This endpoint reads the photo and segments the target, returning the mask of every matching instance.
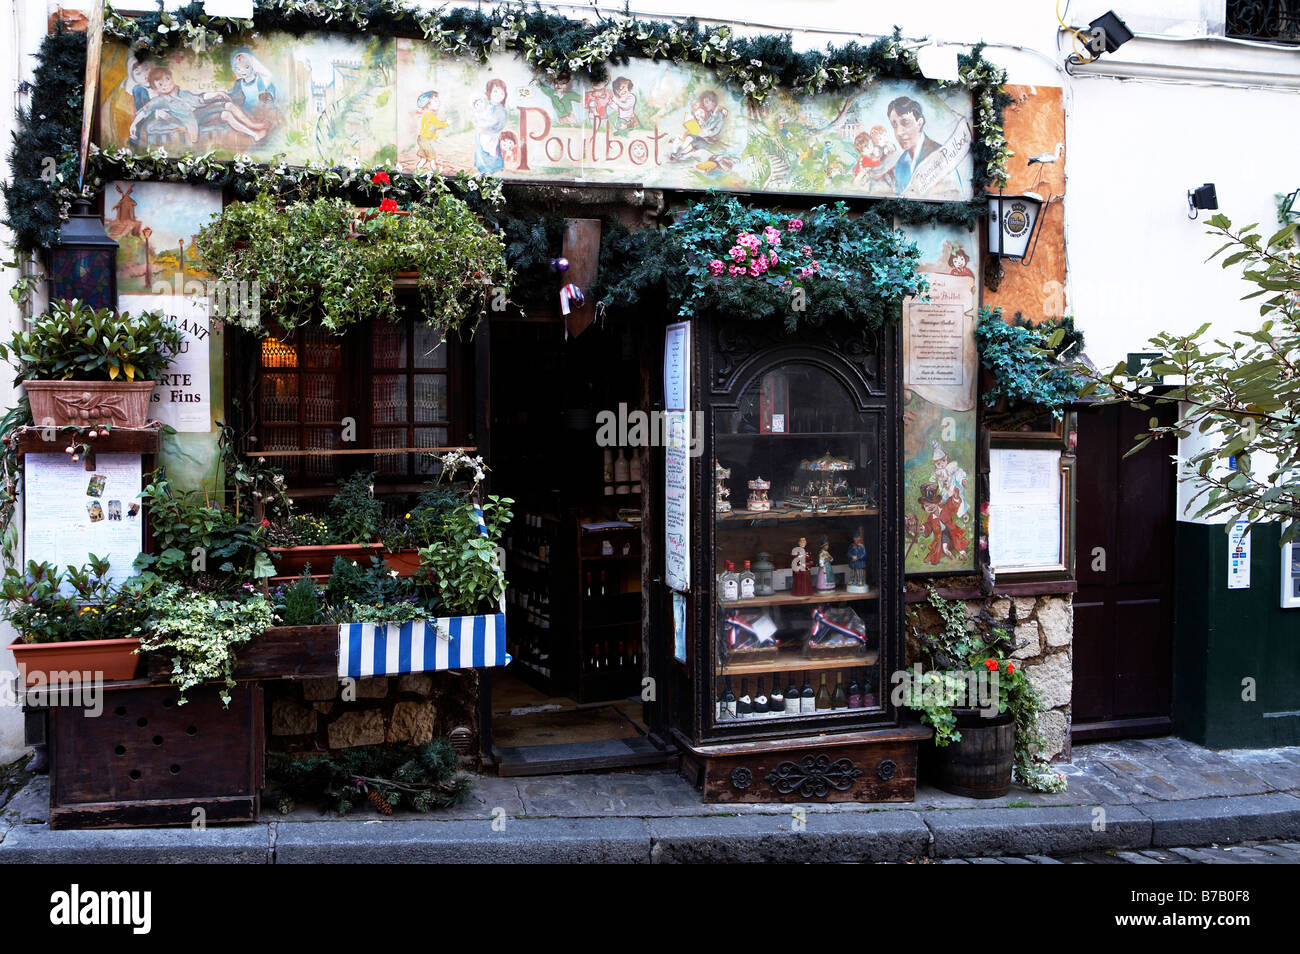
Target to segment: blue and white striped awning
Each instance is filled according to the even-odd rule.
[[[339,625],[338,676],[343,677],[366,677],[465,668],[476,668],[508,665],[512,658],[506,651],[505,613],[487,615],[451,617],[403,623],[352,623]]]

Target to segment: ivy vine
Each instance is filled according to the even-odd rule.
[[[981,307],[975,333],[982,364],[992,377],[992,384],[984,391],[986,406],[992,407],[1005,400],[1009,409],[1028,406],[1047,411],[1060,418],[1065,407],[1077,399],[1085,381],[1073,371],[1073,365],[1083,348],[1083,333],[1076,328],[1072,317],[1033,323],[1017,312],[1011,322],[1007,322],[1000,307]]]

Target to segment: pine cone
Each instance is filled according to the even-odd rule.
[[[377,788],[372,787],[367,790],[367,798],[380,812],[386,815],[391,815],[393,810],[392,806],[380,793]]]

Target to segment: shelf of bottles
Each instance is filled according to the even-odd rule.
[[[508,624],[507,631],[515,664],[548,682],[554,678],[554,637],[552,631],[552,558],[559,539],[560,525],[554,518],[540,513],[524,512],[512,523],[505,542],[509,569],[506,595]]]
[[[880,517],[880,413],[856,409],[847,389],[828,373],[813,366],[788,366],[761,377],[745,392],[737,409],[714,411],[713,499],[715,571],[713,683],[715,723],[816,717],[853,709],[882,711],[880,575],[882,532]]]
[[[581,586],[580,625],[582,647],[579,695],[580,701],[626,695],[636,690],[641,673],[641,554],[639,525],[626,525],[626,521],[590,519],[583,522],[599,528],[586,530],[580,522],[578,561]]]

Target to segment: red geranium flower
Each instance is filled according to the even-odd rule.
[[[1014,673],[1015,669],[1014,663],[1008,662],[1007,666],[1007,670],[1008,674]]]
[[[384,212],[394,212],[398,211],[398,205],[395,200],[388,198],[384,198],[379,205],[379,211]]]
[[[381,171],[374,174],[371,180],[373,184],[378,184],[387,185],[392,182],[388,173],[383,171]]]
[[[998,663],[995,659],[990,658],[986,660],[985,665],[987,670],[991,672],[999,668]]]

